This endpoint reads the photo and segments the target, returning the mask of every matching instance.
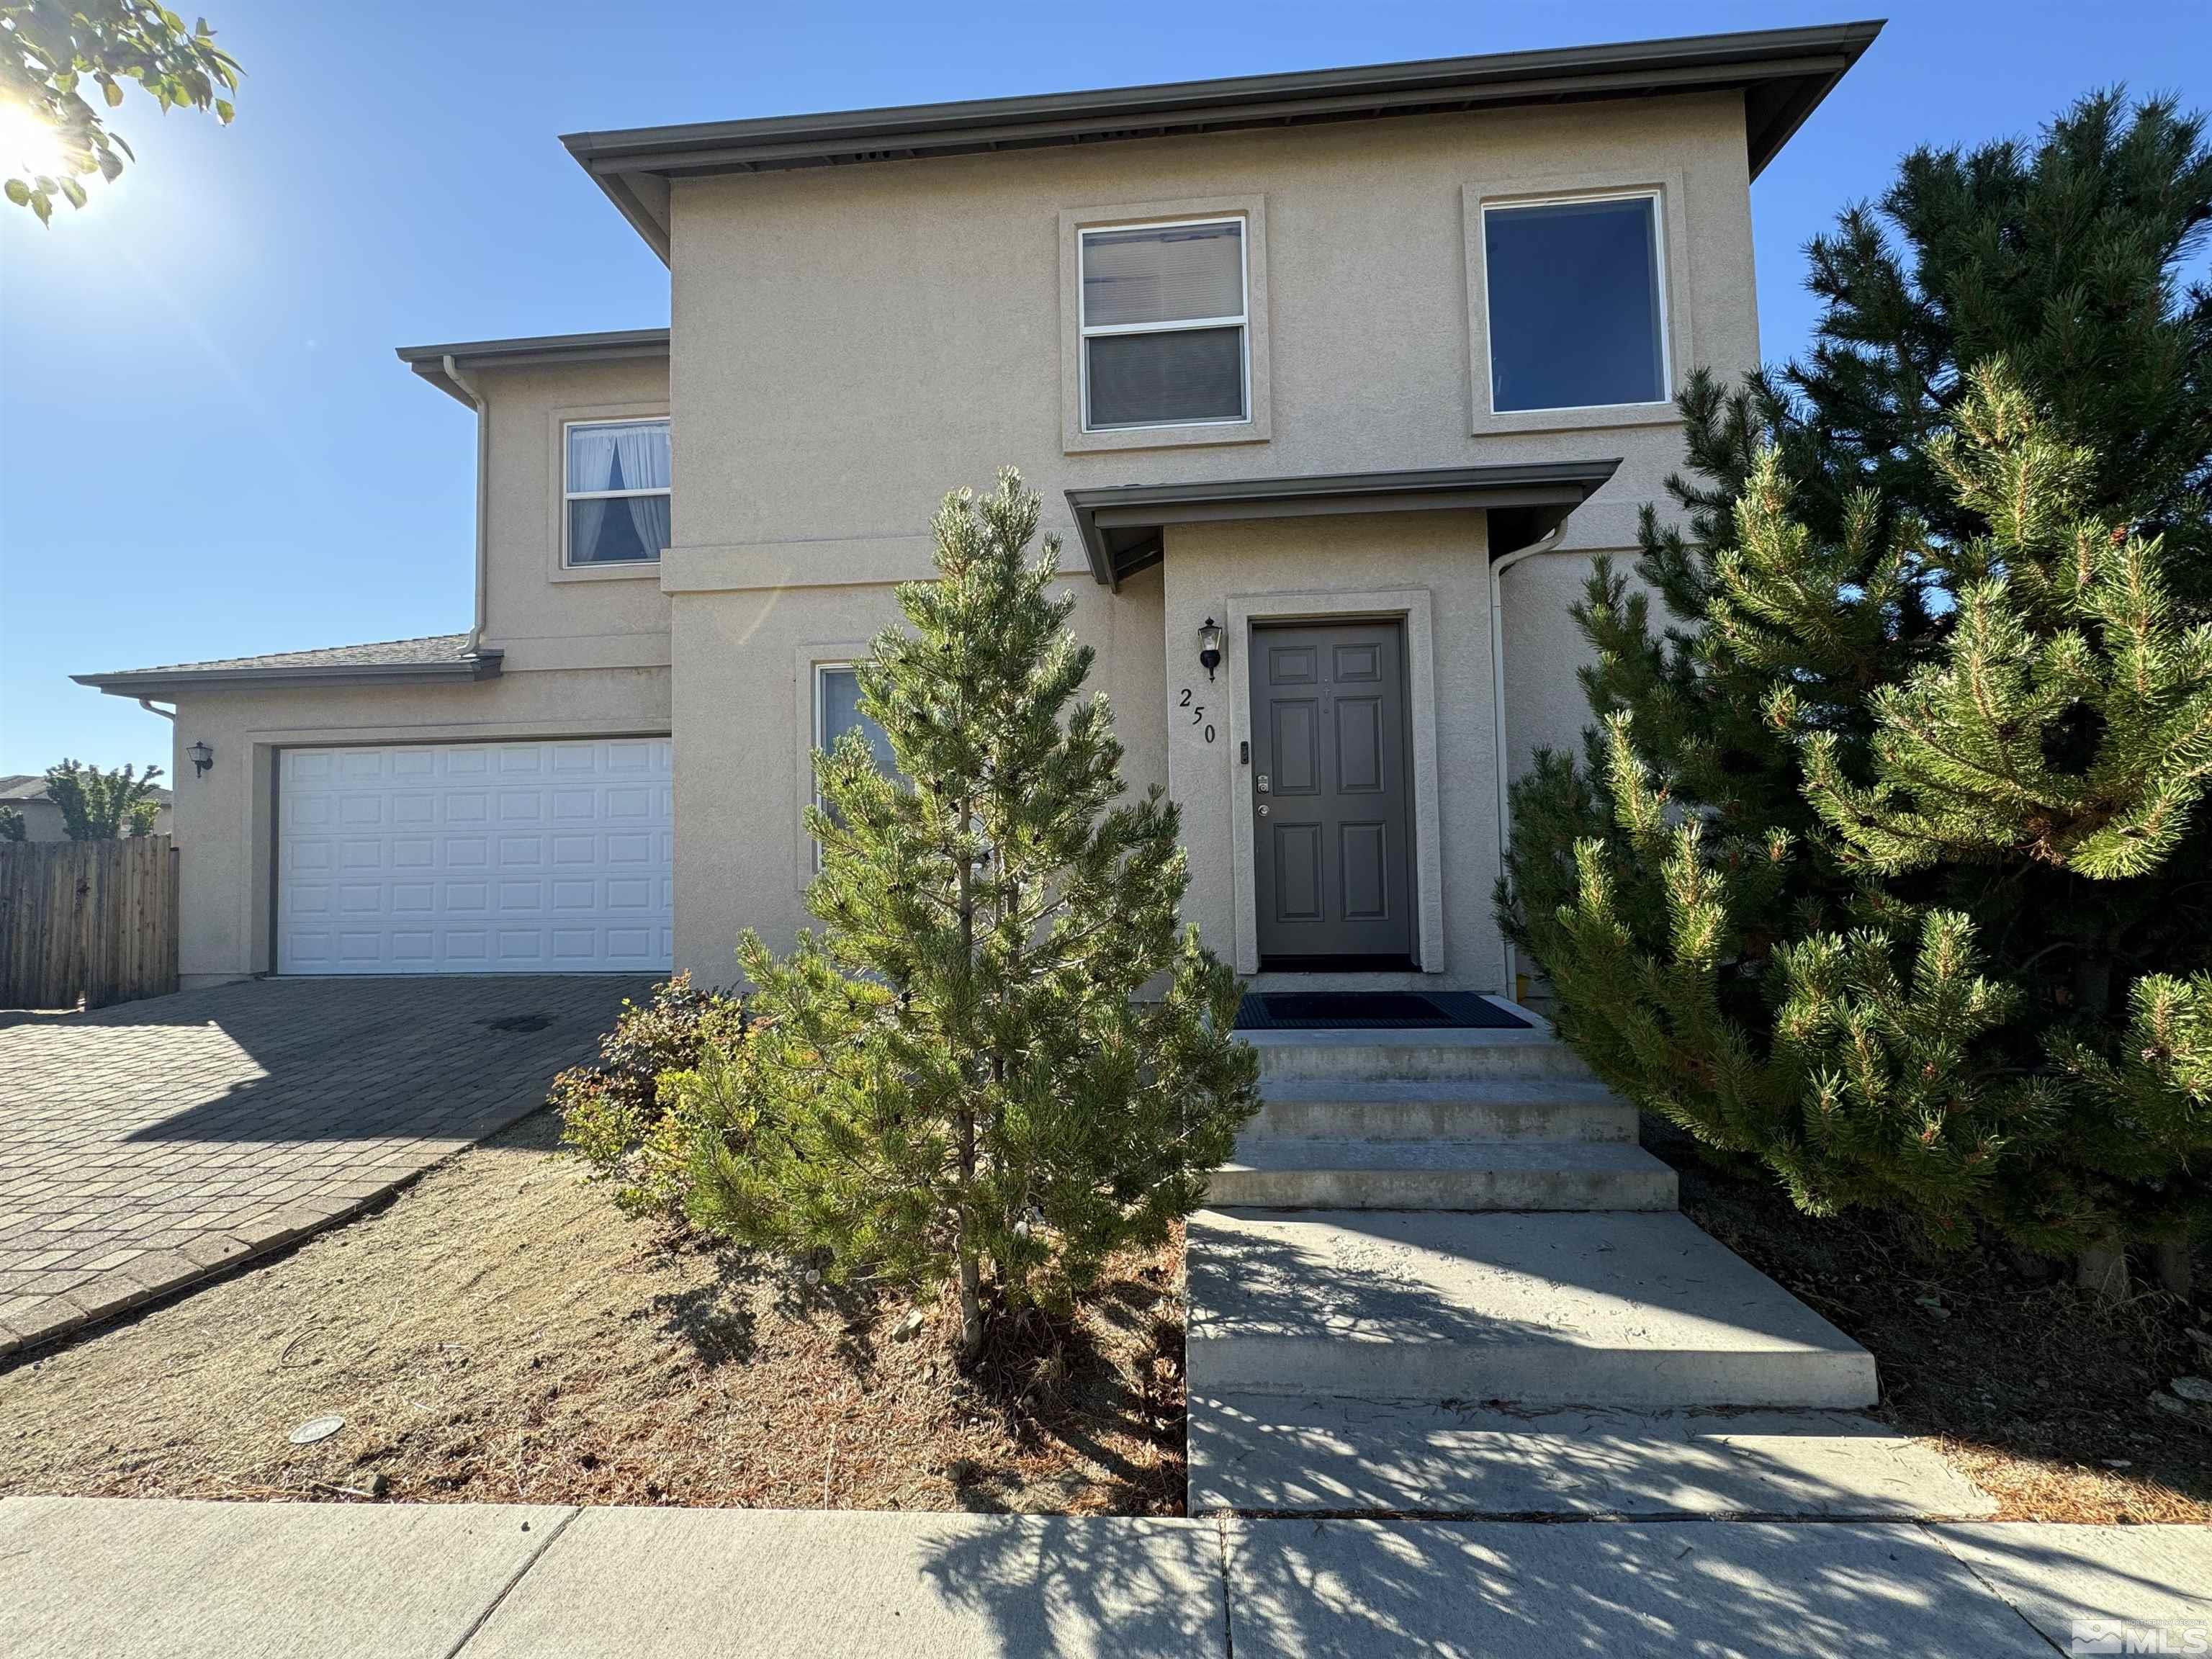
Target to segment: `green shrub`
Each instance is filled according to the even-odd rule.
[[[961,1358],[974,1360],[990,1319],[1060,1305],[1085,1291],[1115,1250],[1159,1243],[1204,1200],[1209,1178],[1258,1104],[1256,1053],[1234,1034],[1238,982],[1181,919],[1188,873],[1177,811],[1158,787],[1129,800],[1105,698],[1082,693],[1094,659],[1068,626],[1075,599],[1060,579],[1054,538],[1030,556],[1042,503],[1010,469],[989,494],[947,495],[935,521],[937,577],[895,590],[906,624],[880,635],[859,669],[860,706],[890,739],[895,776],[854,733],[816,761],[822,804],[807,820],[823,854],[806,903],[823,925],[779,958],[750,930],[739,945],[756,1017],[740,1054],[711,1052],[689,1076],[662,1079],[669,1151],[690,1155],[685,1212],[696,1225],[756,1248],[817,1263],[824,1279],[926,1289],[949,1279],[958,1288]]]
[[[691,1136],[676,1107],[676,1083],[705,1065],[712,1076],[743,1048],[746,1020],[739,1000],[719,991],[695,988],[685,973],[657,986],[642,1005],[625,999],[612,1030],[601,1040],[599,1063],[570,1068],[554,1079],[550,1099],[562,1118],[562,1141],[603,1177],[622,1182],[617,1199],[629,1208],[666,1208],[676,1194],[670,1180],[688,1153]]]

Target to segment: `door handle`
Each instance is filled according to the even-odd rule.
[[[1257,806],[1257,817],[1265,817],[1269,815],[1269,808],[1267,804],[1262,803]]]

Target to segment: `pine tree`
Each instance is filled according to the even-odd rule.
[[[1040,501],[1008,470],[990,495],[951,494],[935,518],[937,579],[897,590],[908,627],[885,632],[860,670],[860,706],[888,734],[899,775],[884,776],[856,733],[818,759],[820,870],[807,902],[823,926],[780,961],[751,933],[739,951],[754,989],[742,1062],[708,1067],[732,1103],[720,1133],[703,1138],[690,1208],[694,1218],[749,1242],[827,1255],[833,1275],[957,1284],[963,1354],[979,1348],[990,1303],[1014,1309],[1083,1287],[1113,1249],[1159,1238],[1193,1208],[1256,1103],[1256,1058],[1233,1035],[1237,981],[1177,920],[1188,876],[1176,810],[1158,790],[1125,802],[1119,745],[1104,696],[1079,697],[1094,659],[1067,627],[1073,599],[1057,592],[1057,538],[1030,561]]]
[[[1954,1236],[1979,1218],[2042,1250],[2117,1238],[2178,1240],[2208,1222],[2208,1016],[2212,1016],[2212,827],[2203,809],[2207,626],[2212,606],[2212,294],[2179,291],[2175,270],[2212,219],[2212,166],[2197,121],[2155,101],[2125,115],[2115,94],[2084,100],[2036,143],[1911,155],[1879,209],[1856,208],[1812,249],[1814,288],[1829,301],[1810,360],[1728,391],[1698,375],[1681,400],[1691,472],[1668,483],[1681,523],[1644,520],[1638,587],[1601,565],[1576,614],[1597,656],[1583,683],[1595,717],[1582,764],[1546,755],[1519,786],[1500,915],[1554,982],[1561,1029],[1616,1086],[1725,1151],[1772,1169],[1808,1209],[1883,1204]],[[1668,613],[1655,629],[1645,589]]]

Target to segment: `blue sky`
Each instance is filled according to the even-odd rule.
[[[666,323],[666,272],[556,143],[562,131],[1103,86],[1842,20],[1880,8],[1832,3],[1304,3],[1297,0],[1124,0],[1109,30],[1087,27],[1094,9],[1022,4],[607,4],[605,0],[396,0],[327,8],[294,0],[198,0],[246,71],[234,126],[157,112],[135,93],[117,119],[140,165],[44,232],[22,211],[0,210],[0,772],[37,771],[67,754],[107,765],[167,760],[168,726],[131,704],[70,684],[69,673],[465,629],[471,620],[472,416],[395,362],[397,343]],[[1878,191],[1906,149],[2028,131],[2081,91],[2117,81],[2212,106],[2212,7],[2195,3],[1914,3],[1754,186],[1763,341],[1771,360],[1800,348],[1813,317],[1798,250],[1848,200]]]

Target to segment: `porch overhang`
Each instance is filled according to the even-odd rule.
[[[1123,580],[1162,561],[1168,524],[1416,511],[1512,509],[1528,514],[1547,532],[1613,477],[1620,460],[1605,459],[1119,486],[1066,490],[1066,496],[1096,581],[1117,590]]]

